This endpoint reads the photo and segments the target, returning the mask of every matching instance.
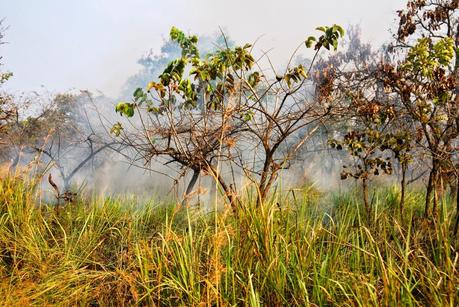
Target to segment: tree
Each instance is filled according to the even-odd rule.
[[[323,78],[320,88],[326,93],[341,94],[341,100],[352,124],[351,132],[346,139],[347,145],[361,145],[372,154],[389,150],[400,166],[402,171],[400,210],[403,210],[408,163],[414,159],[421,160],[424,154],[430,155],[431,165],[426,194],[425,216],[429,216],[432,194],[434,204],[432,212],[436,211],[439,196],[443,189],[443,178],[453,170],[457,174],[454,165],[457,158],[458,117],[458,62],[457,58],[458,42],[458,1],[408,1],[407,9],[399,12],[399,27],[394,44],[380,56],[380,60],[362,64],[343,72],[338,69],[345,63],[355,64],[360,62],[345,55],[332,68],[328,78]],[[369,126],[365,112],[359,115],[360,106],[364,109],[375,109],[376,118],[384,118],[391,121],[384,124],[378,120]],[[374,134],[375,127],[380,139],[375,143]],[[388,110],[396,116],[389,117]],[[356,154],[352,147],[351,154]],[[384,132],[378,129],[384,127]],[[365,172],[359,174],[365,177]]]
[[[457,13],[459,1],[455,0],[427,1],[408,1],[406,9],[398,12],[399,18],[399,27],[392,50],[401,60],[397,63],[385,63],[381,65],[381,79],[384,83],[385,88],[398,96],[402,107],[413,123],[420,136],[417,141],[418,146],[429,154],[431,161],[431,167],[427,186],[425,208],[425,217],[430,216],[430,206],[433,198],[433,213],[435,214],[439,197],[443,188],[442,175],[455,167],[454,161],[457,157],[457,141],[459,130],[459,61],[458,57],[459,39],[459,17]]]
[[[353,178],[361,182],[364,207],[369,219],[372,210],[369,198],[370,183],[374,176],[393,173],[393,158],[395,157],[402,169],[400,211],[402,211],[405,196],[406,176],[409,161],[407,152],[410,148],[408,123],[397,105],[397,100],[385,93],[382,82],[377,78],[380,60],[387,56],[383,51],[373,51],[370,45],[361,43],[359,27],[351,27],[349,31],[348,40],[345,45],[346,49],[319,61],[317,72],[314,80],[317,85],[316,96],[321,101],[334,103],[332,118],[333,122],[327,126],[331,130],[329,144],[333,149],[346,152],[351,156],[351,160],[343,162],[343,169],[341,173],[341,179]]]
[[[4,134],[6,133],[6,129],[8,124],[16,115],[17,111],[13,103],[13,97],[9,94],[2,90],[2,85],[6,82],[12,77],[12,73],[7,71],[5,72],[0,69],[0,146],[4,144]],[[7,29],[2,25],[4,20],[0,20],[0,45],[4,44],[4,33]],[[0,68],[2,65],[1,61],[3,56],[0,56]]]
[[[64,193],[69,192],[73,178],[86,167],[89,165],[96,167],[102,163],[96,159],[105,151],[114,147],[117,144],[105,137],[103,132],[94,128],[94,124],[89,116],[88,112],[92,112],[89,105],[92,99],[89,93],[82,93],[81,95],[61,94],[55,96],[46,113],[42,116],[41,121],[46,124],[47,136],[30,145],[34,151],[42,155],[42,159],[52,164],[58,171],[63,182],[62,191]]]
[[[37,97],[22,102],[14,119],[8,123],[7,132],[5,136],[5,145],[2,151],[14,161],[10,167],[13,171],[20,163],[38,162],[42,167],[37,169],[39,176],[53,169],[57,169],[62,185],[61,189],[52,178],[50,173],[48,181],[55,188],[57,200],[64,199],[70,200],[74,194],[70,192],[71,183],[76,175],[89,165],[96,167],[102,162],[96,159],[103,152],[116,144],[104,137],[103,132],[93,128],[89,113],[89,97],[85,94],[78,95],[68,94],[56,94],[50,101],[42,101]],[[34,112],[25,118],[25,109],[29,108],[33,105]]]
[[[201,57],[197,47],[198,37],[188,36],[176,28],[172,28],[170,34],[172,40],[180,45],[182,52],[181,56],[169,63],[159,78],[159,82],[150,82],[145,90],[139,88],[133,93],[133,102],[120,102],[116,107],[116,111],[129,118],[138,113],[138,122],[130,121],[133,132],[129,131],[120,123],[114,124],[112,132],[120,137],[126,145],[138,154],[137,158],[149,162],[159,158],[164,164],[177,163],[184,172],[192,170],[193,176],[185,194],[190,193],[200,173],[212,176],[234,208],[237,202],[236,194],[238,186],[235,180],[235,169],[250,178],[257,188],[259,204],[263,202],[281,170],[288,167],[291,159],[329,112],[329,108],[317,105],[301,91],[308,77],[308,71],[301,65],[287,68],[285,73],[271,78],[263,74],[251,53],[252,47],[249,43],[241,47],[226,47]],[[323,34],[317,38],[309,37],[305,43],[307,47],[315,46],[316,54],[323,48],[336,50],[339,38],[344,34],[341,26],[318,27]],[[308,133],[292,144],[293,137],[302,129],[310,129]],[[221,169],[228,169],[233,182],[228,184],[226,176],[222,175]],[[250,164],[247,160],[247,155],[253,156]]]
[[[6,132],[6,128],[8,124],[16,115],[17,111],[12,102],[12,96],[4,92],[0,92],[0,135]],[[13,75],[8,72],[0,72],[0,91],[2,85]],[[4,142],[3,137],[0,138],[0,144]]]

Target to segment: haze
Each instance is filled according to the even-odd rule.
[[[14,72],[14,78],[7,84],[6,89],[17,93],[44,90],[54,92],[63,91],[74,88],[100,91],[109,96],[116,97],[127,78],[140,69],[136,60],[150,49],[158,50],[170,27],[174,25],[188,32],[202,35],[215,33],[222,27],[236,43],[252,42],[261,36],[257,46],[258,50],[270,51],[270,57],[276,62],[287,55],[318,26],[335,23],[343,25],[360,24],[363,30],[363,38],[378,45],[390,38],[389,27],[393,25],[395,11],[404,6],[404,1],[398,0],[377,1],[359,0],[346,1],[338,0],[311,1],[301,0],[279,1],[245,1],[199,0],[191,1],[177,0],[167,1],[139,0],[125,1],[91,0],[69,1],[45,0],[39,1],[5,0],[0,3],[0,18],[5,17],[5,24],[10,27],[6,33],[7,44],[0,46],[0,52],[4,57],[5,69]]]

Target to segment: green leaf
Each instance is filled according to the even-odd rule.
[[[261,79],[260,73],[259,72],[255,72],[250,75],[249,75],[248,79],[248,83],[249,83],[252,88],[253,86],[253,88],[257,86]]]
[[[305,42],[305,44],[307,48],[311,48],[313,43],[316,42],[316,38],[313,36],[309,36]]]
[[[338,31],[341,37],[344,37],[345,33],[344,29],[339,25],[336,25],[336,24],[332,27],[336,30],[334,31]]]
[[[144,97],[144,93],[142,89],[143,88],[138,88],[134,91],[133,95],[136,101],[142,100]]]
[[[114,124],[110,131],[110,133],[115,134],[113,135],[118,136],[120,135],[122,130],[123,130],[123,128],[121,124],[121,123],[118,122]]]
[[[288,87],[290,88],[291,86],[291,77],[288,73],[287,75],[285,75],[284,79],[286,82]]]
[[[315,29],[322,32],[326,32],[326,28],[328,27],[320,26]]]
[[[253,112],[251,111],[246,112],[243,116],[243,121],[246,122],[250,121],[253,117]]]
[[[160,108],[155,106],[152,106],[147,108],[147,112],[150,112],[156,114],[162,113],[161,112]]]
[[[332,44],[334,48],[334,50],[335,52],[338,48],[338,41],[339,40],[335,39],[333,41],[332,39]]]
[[[134,114],[134,108],[133,104],[124,102],[119,102],[116,106],[114,110],[122,115],[124,115],[123,114],[128,117],[132,117]]]

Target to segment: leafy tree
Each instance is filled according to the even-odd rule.
[[[341,179],[353,178],[361,182],[362,187],[363,201],[368,217],[371,217],[371,205],[369,199],[369,188],[372,178],[379,175],[393,173],[393,159],[394,155],[401,165],[402,173],[401,185],[403,190],[399,208],[403,208],[406,182],[405,178],[409,160],[405,158],[408,145],[406,135],[406,126],[396,100],[385,93],[382,82],[376,78],[381,57],[386,55],[382,52],[373,51],[370,45],[361,43],[359,28],[351,27],[344,50],[320,60],[317,64],[318,69],[313,81],[317,84],[316,97],[323,103],[334,103],[332,120],[327,125],[330,132],[329,145],[334,149],[347,152],[352,160],[343,162],[343,169],[341,173]]]
[[[192,170],[193,176],[185,194],[191,192],[198,176],[202,173],[212,176],[224,192],[233,207],[237,201],[237,185],[234,179],[235,168],[240,171],[256,184],[259,195],[259,203],[263,202],[281,170],[289,167],[289,162],[303,144],[317,129],[330,110],[306,99],[301,91],[308,77],[309,70],[301,65],[287,68],[284,74],[277,74],[272,78],[263,74],[251,54],[252,46],[248,44],[236,47],[227,46],[201,57],[196,46],[199,38],[187,35],[173,27],[169,36],[182,48],[181,57],[170,62],[159,77],[159,82],[149,82],[145,90],[139,87],[134,93],[132,102],[120,102],[116,107],[116,111],[129,118],[138,113],[140,127],[131,121],[134,132],[130,132],[120,123],[114,124],[112,132],[119,137],[143,159],[147,161],[164,158],[163,164],[176,163],[182,167],[183,171]],[[304,42],[308,48],[314,46],[317,55],[322,48],[336,49],[344,31],[340,26],[318,28],[323,34],[318,37],[310,37]],[[306,128],[310,132],[287,148],[286,144],[300,130]],[[223,166],[232,173],[233,182],[229,184],[221,172]],[[247,154],[252,156],[251,163],[247,158]]]
[[[350,149],[352,156],[356,154],[354,145],[363,146],[362,152],[377,154],[384,152],[391,153],[400,166],[402,172],[400,210],[403,210],[408,164],[414,159],[420,161],[425,154],[430,156],[431,166],[426,195],[425,215],[429,216],[431,202],[433,197],[435,213],[437,207],[438,197],[443,189],[443,178],[453,170],[457,173],[454,162],[457,158],[458,117],[457,79],[458,63],[457,57],[458,43],[458,1],[408,1],[407,9],[399,12],[399,29],[396,35],[396,41],[389,49],[390,53],[382,53],[379,60],[359,61],[358,57],[349,57],[344,54],[335,57],[335,62],[329,61],[330,72],[326,78],[321,78],[319,88],[322,96],[330,96],[343,102],[343,107],[347,115],[342,116],[347,123],[352,123],[343,147]],[[377,118],[385,117],[387,124],[380,121],[368,123],[366,113],[359,114],[360,105],[365,109],[376,109]],[[354,175],[365,176],[365,171],[349,173]],[[346,63],[352,66],[345,71],[340,70]],[[386,116],[389,109],[394,116]],[[384,131],[379,130],[384,127]]]
[[[369,186],[369,182],[372,176],[376,176],[381,173],[392,174],[392,163],[389,156],[386,152],[388,148],[387,135],[387,130],[394,116],[393,109],[389,106],[387,110],[383,110],[383,106],[376,102],[370,102],[353,97],[352,102],[352,106],[357,108],[357,114],[355,118],[361,121],[354,129],[345,134],[343,140],[330,140],[331,147],[340,150],[345,149],[355,158],[355,162],[351,167],[344,165],[341,174],[341,179],[345,179],[349,177],[362,181],[362,186],[364,205],[369,218],[371,215],[371,209],[368,192]]]
[[[181,56],[181,49],[175,41],[169,38],[163,42],[158,55],[152,49],[136,62],[142,67],[137,73],[129,77],[125,83],[122,90],[121,96],[124,99],[130,97],[137,87],[144,87],[149,81],[158,81],[158,77],[169,63],[171,61]],[[215,50],[223,48],[227,45],[231,47],[234,46],[234,42],[229,38],[221,34],[220,35],[206,36],[200,37],[197,47],[201,54],[205,55],[215,51]]]
[[[418,132],[417,145],[430,155],[431,167],[427,188],[425,207],[425,216],[430,216],[430,206],[433,197],[433,210],[435,214],[443,184],[442,179],[444,174],[455,168],[455,159],[457,159],[457,141],[459,130],[459,98],[458,93],[459,83],[459,61],[458,57],[459,39],[459,17],[457,13],[459,1],[455,0],[427,1],[408,1],[406,9],[398,12],[399,18],[399,27],[392,50],[400,60],[396,63],[382,63],[381,68],[381,78],[386,89],[397,95],[405,112],[410,118]]]

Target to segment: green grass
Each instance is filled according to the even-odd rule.
[[[298,191],[293,195],[277,195],[261,208],[255,208],[255,202],[247,200],[235,215],[231,210],[207,214],[193,208],[160,204],[147,204],[140,206],[131,200],[115,199],[96,199],[69,204],[56,215],[52,206],[37,202],[33,185],[7,178],[0,183],[0,305],[91,305],[228,306],[240,305],[259,306],[291,305],[346,306],[457,306],[459,301],[458,240],[452,237],[450,229],[454,220],[453,206],[444,202],[438,218],[430,220],[421,219],[422,195],[412,192],[408,197],[405,215],[401,218],[396,207],[397,190],[393,188],[379,189],[374,198],[374,212],[369,223],[363,215],[358,194],[351,192],[341,195],[321,195],[313,190]]]

